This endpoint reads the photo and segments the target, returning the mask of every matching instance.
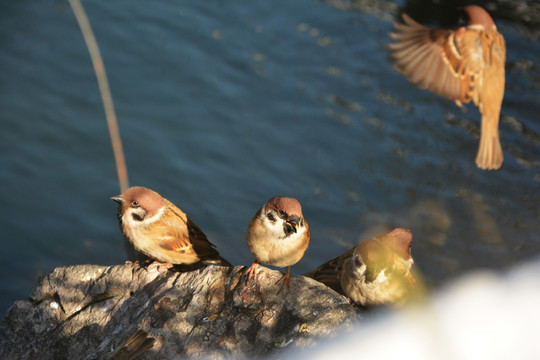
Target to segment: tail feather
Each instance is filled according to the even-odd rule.
[[[233,267],[233,265],[231,264],[225,259],[219,255],[215,256],[217,257],[212,258],[208,258],[203,260],[204,263],[208,265],[209,264],[216,264],[227,267]]]
[[[483,170],[495,170],[500,168],[503,162],[503,154],[499,138],[498,125],[498,119],[494,121],[484,116],[483,115],[481,125],[481,133],[479,146],[476,158],[476,165]]]

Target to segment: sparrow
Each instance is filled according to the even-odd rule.
[[[464,12],[467,18],[467,25],[453,29],[434,29],[422,26],[404,13],[402,16],[405,24],[393,24],[399,32],[389,34],[396,42],[388,45],[398,69],[402,71],[410,81],[439,95],[452,100],[459,106],[472,100],[481,113],[481,130],[480,141],[476,157],[476,165],[483,170],[494,170],[502,167],[503,155],[499,138],[498,126],[501,107],[504,94],[506,50],[505,41],[489,14],[481,7],[474,5],[464,7]]]
[[[196,224],[192,222],[182,210],[153,190],[144,187],[136,186],[125,190],[122,194],[111,198],[118,203],[118,216],[123,234],[128,242],[139,252],[154,260],[164,263],[188,265],[199,263],[215,263],[226,266],[233,267],[230,263],[221,257],[213,244],[209,242],[206,236]]]
[[[351,299],[355,304],[365,307],[394,304],[398,305],[406,299],[409,291],[414,287],[416,282],[410,271],[414,262],[411,253],[412,234],[409,230],[402,228],[397,228],[388,233],[361,242],[345,253],[323,264],[315,270],[304,275],[323,283],[337,292]]]
[[[291,276],[290,272],[291,266],[297,263],[303,256],[309,244],[310,236],[308,223],[303,217],[301,205],[296,199],[289,197],[272,197],[257,212],[252,219],[247,230],[247,244],[250,251],[255,256],[255,260],[246,271],[249,281],[255,276],[260,263],[277,267],[287,267],[286,274],[275,284],[282,283],[280,290],[289,285]]]

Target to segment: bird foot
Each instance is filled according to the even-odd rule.
[[[280,283],[282,283],[280,288],[278,292],[281,292],[285,287],[288,288],[290,287],[290,280],[291,278],[290,267],[288,267],[286,273],[274,284],[277,285]]]
[[[148,271],[159,271],[161,266],[162,267],[165,268],[167,271],[175,266],[171,263],[164,262],[166,263],[164,263],[156,261],[154,261],[147,266]]]
[[[247,276],[246,283],[247,284],[252,281],[252,279],[256,278],[258,268],[259,264],[258,262],[254,261],[250,267],[246,269],[245,274]]]

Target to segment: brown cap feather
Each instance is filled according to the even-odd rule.
[[[403,259],[408,260],[411,256],[410,250],[412,242],[412,233],[408,230],[404,228],[397,228],[386,234],[379,237],[378,238],[381,242],[387,245],[398,255]]]
[[[296,199],[289,197],[282,197],[276,196],[267,201],[264,207],[265,212],[270,209],[274,209],[276,211],[283,210],[289,216],[296,216],[301,219],[302,215],[302,209],[300,203]]]
[[[482,25],[486,29],[496,28],[495,24],[493,20],[486,10],[479,6],[473,5],[465,6],[464,10],[468,17],[469,17],[468,21],[468,25]]]
[[[145,187],[138,186],[134,186],[124,191],[121,196],[122,202],[122,208],[125,209],[131,206],[132,202],[136,201],[140,206],[146,210],[149,216],[155,215],[159,210],[161,208],[166,205],[166,201],[161,195],[154,191]]]

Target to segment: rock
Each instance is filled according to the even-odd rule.
[[[538,341],[540,330],[540,256],[536,258],[515,264],[509,269],[500,270],[476,269],[463,274],[438,288],[421,302],[409,307],[391,311],[378,312],[376,316],[366,316],[358,328],[345,334],[326,341],[322,341],[313,349],[289,352],[286,359],[307,359],[311,360],[360,358],[381,360],[400,359],[430,360],[435,359],[450,359],[473,360],[540,359],[540,348]]]
[[[256,283],[245,284],[244,267],[230,268],[212,265],[204,268],[186,272],[181,272],[154,265],[143,267],[133,263],[115,266],[82,265],[57,268],[38,282],[33,290],[29,301],[16,301],[0,324],[0,359],[106,359],[115,354],[115,359],[129,359],[127,348],[142,346],[143,352],[137,359],[169,359],[181,357],[203,358],[250,357],[279,353],[285,348],[305,348],[314,345],[318,339],[332,337],[337,330],[350,329],[357,321],[357,311],[345,298],[317,281],[301,276],[293,276],[290,288],[280,292],[275,283],[282,276],[281,272],[260,267]]]

